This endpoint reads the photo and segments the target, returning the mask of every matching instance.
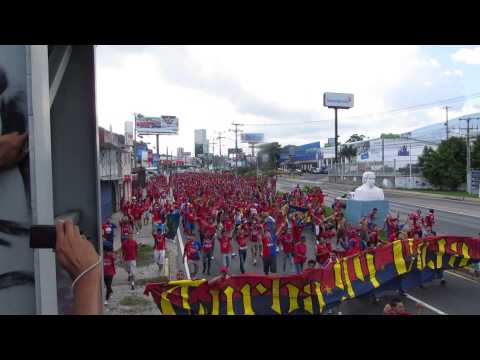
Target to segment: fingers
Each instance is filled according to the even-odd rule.
[[[56,250],[62,249],[64,247],[65,237],[65,232],[64,225],[63,221],[58,221],[56,224]]]

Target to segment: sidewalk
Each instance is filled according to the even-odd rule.
[[[154,262],[153,253],[154,240],[152,236],[152,223],[143,226],[141,231],[138,235],[134,234],[134,237],[138,243],[139,247],[139,254],[141,251],[144,257],[137,265],[136,278],[136,286],[135,290],[131,290],[128,280],[128,274],[121,259],[121,247],[120,230],[117,226],[114,242],[114,249],[117,254],[116,258],[116,274],[113,280],[112,288],[114,292],[111,297],[108,305],[105,306],[105,315],[125,315],[129,314],[142,315],[161,315],[156,304],[154,303],[152,298],[143,295],[146,283],[152,282],[167,281],[171,279],[172,274],[176,274],[177,270],[176,268],[177,248],[175,241],[167,241],[166,257],[163,271],[160,273],[157,266]],[[118,225],[118,222],[121,218],[121,213],[112,214],[112,222]],[[150,249],[141,248],[148,245]]]

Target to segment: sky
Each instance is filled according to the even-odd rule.
[[[206,129],[209,140],[220,135],[226,137],[222,142],[222,155],[235,145],[232,122],[245,124],[239,128],[246,132],[263,132],[266,142],[277,141],[282,145],[298,145],[318,141],[323,145],[329,138],[334,137],[334,110],[323,107],[323,92],[354,93],[354,108],[338,112],[340,141],[344,142],[354,132],[374,139],[382,133],[401,133],[445,120],[445,106],[449,106],[449,119],[480,111],[480,46],[368,46],[364,45],[350,46],[278,46],[268,45],[238,46],[129,46],[103,46],[96,47],[97,103],[97,114],[99,125],[124,135],[124,121],[133,121],[135,112],[148,116],[174,115],[179,118],[179,135],[160,137],[160,153],[165,153],[167,146],[170,153],[180,147],[187,151],[194,152],[194,129]],[[435,104],[413,109],[402,109],[430,103]],[[155,147],[155,137],[144,138]],[[219,154],[217,139],[214,153]],[[247,150],[247,144],[240,146]]]

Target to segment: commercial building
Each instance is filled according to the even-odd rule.
[[[194,132],[194,141],[195,139],[194,148],[194,152],[196,158],[200,155],[207,154],[209,151],[208,145],[207,134],[206,129],[196,129]]]
[[[113,133],[99,126],[99,143],[100,147],[99,162],[100,187],[101,193],[101,218],[103,222],[116,211],[119,211],[121,199],[130,200],[132,192],[132,158],[131,147],[125,144],[125,136]]]
[[[289,168],[298,168],[304,170],[311,170],[312,168],[319,167],[322,157],[320,142],[315,142],[297,146],[286,146],[280,155],[280,166],[283,170],[287,170]]]

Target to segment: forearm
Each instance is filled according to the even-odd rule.
[[[101,300],[101,278],[100,280],[101,272],[99,266],[84,275],[76,284],[74,290],[74,296],[73,315],[98,315],[102,313]]]

